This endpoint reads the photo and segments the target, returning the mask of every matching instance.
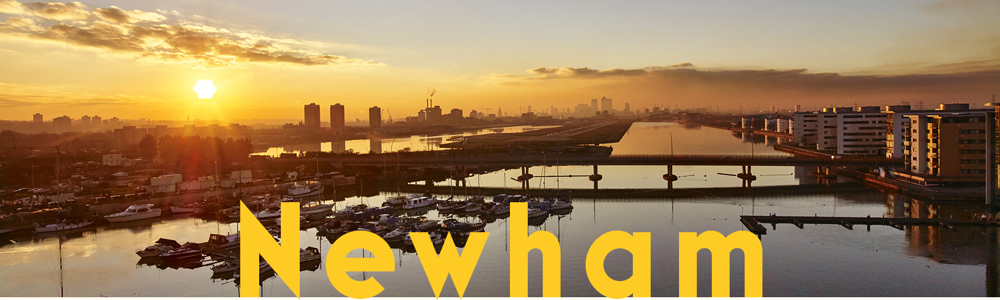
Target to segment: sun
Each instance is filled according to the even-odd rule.
[[[213,81],[210,79],[207,80],[203,79],[199,79],[196,84],[192,89],[197,93],[198,99],[212,99],[213,96],[217,89],[214,85]]]

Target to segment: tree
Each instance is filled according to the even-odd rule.
[[[138,144],[140,156],[145,160],[150,161],[157,156],[157,142],[155,138],[151,135],[147,135],[142,138]]]

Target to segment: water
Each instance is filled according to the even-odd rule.
[[[855,226],[853,231],[834,225],[806,225],[803,230],[784,223],[764,236],[764,296],[986,296],[996,280],[997,233],[994,229],[966,228],[909,227],[903,230],[882,226]],[[789,196],[681,199],[627,199],[623,200],[575,199],[573,212],[564,216],[550,216],[541,226],[529,226],[529,232],[547,230],[559,236],[562,252],[562,296],[598,296],[585,274],[584,261],[588,248],[599,235],[612,230],[652,233],[652,296],[677,296],[677,233],[713,230],[726,234],[743,229],[739,214],[815,215],[826,216],[963,217],[981,207],[933,204],[872,191],[855,193]],[[204,243],[210,233],[234,233],[238,226],[182,216],[94,228],[64,236],[48,235],[0,247],[0,294],[10,296],[59,296],[61,286],[67,296],[238,296],[238,287],[230,280],[213,280],[211,268],[177,269],[138,265],[134,250],[151,244],[160,237]],[[615,149],[615,153],[670,153],[661,138],[672,131],[675,153],[749,153],[749,144],[724,131],[708,128],[686,129],[670,123],[647,124],[637,123]],[[492,222],[484,229],[491,234],[464,296],[508,296],[509,232],[506,218]],[[393,249],[396,271],[389,273],[350,273],[356,279],[375,277],[386,289],[380,296],[434,296],[417,255]],[[631,187],[617,184],[656,188],[663,186],[656,169],[616,173],[605,167],[603,187]],[[324,265],[317,270],[301,272],[302,296],[341,296],[328,281]],[[609,255],[604,264],[611,278],[624,279],[631,273],[631,255],[618,249]],[[541,296],[541,255],[536,251],[531,254],[529,295]],[[263,296],[294,296],[279,278],[274,276],[262,282]],[[711,295],[708,255],[699,256],[699,295]],[[302,247],[312,246],[327,251],[332,244],[311,229],[301,232]],[[733,253],[732,295],[742,295],[742,254]],[[361,203],[378,206],[390,192],[373,197],[350,197],[337,206]],[[778,177],[773,184],[799,184],[795,175]],[[441,296],[458,296],[449,278]],[[660,180],[643,183],[628,182],[645,175]],[[485,185],[500,186],[504,182],[481,176]],[[754,153],[774,151],[758,143]],[[432,219],[444,219],[433,209],[426,214]],[[350,254],[356,258],[365,255],[358,249]],[[60,277],[60,243],[63,269]],[[619,183],[608,177],[623,177]],[[712,173],[698,168],[692,172]],[[729,182],[714,183],[729,186]]]
[[[448,143],[450,138],[497,133],[515,133],[553,127],[555,126],[542,126],[520,125],[466,131],[462,133],[426,136],[415,135],[408,137],[360,139],[344,141],[336,141],[317,143],[294,143],[280,147],[270,147],[264,151],[251,154],[276,157],[283,153],[292,153],[301,154],[312,151],[318,151],[340,153],[352,152],[359,153],[369,153],[396,152],[407,148],[413,151],[441,150],[440,145],[444,143]]]

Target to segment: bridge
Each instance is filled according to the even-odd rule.
[[[477,156],[422,156],[385,154],[379,155],[344,156],[333,158],[295,158],[304,162],[320,161],[358,167],[435,167],[458,166],[507,167],[540,166],[542,165],[557,166],[640,165],[661,165],[665,166],[684,165],[762,166],[902,166],[904,161],[881,158],[829,157],[803,157],[772,155],[623,155],[601,156],[577,155],[499,155]]]

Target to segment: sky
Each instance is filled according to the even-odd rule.
[[[424,1],[144,1],[31,2],[0,0],[0,120],[27,120],[41,112],[47,120],[60,115],[187,120],[302,119],[304,104],[344,104],[348,120],[367,118],[367,108],[378,105],[395,118],[416,115],[432,92],[435,106],[488,112],[563,109],[603,97],[615,99],[615,109],[659,107],[745,109],[790,108],[797,104],[809,109],[831,106],[910,104],[927,106],[956,102],[981,105],[1000,89],[1000,0],[822,1]],[[219,90],[211,100],[199,99],[191,88],[201,79],[212,79]]]

